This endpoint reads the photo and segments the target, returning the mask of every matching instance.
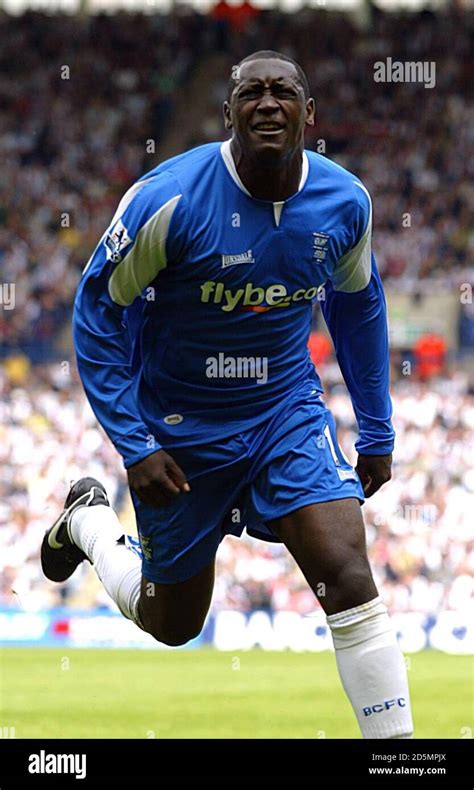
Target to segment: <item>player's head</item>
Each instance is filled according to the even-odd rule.
[[[249,55],[232,68],[227,100],[224,104],[224,116],[226,128],[232,130],[242,150],[267,160],[269,164],[285,158],[304,145],[304,130],[306,125],[313,125],[315,111],[314,100],[310,98],[307,78],[302,68],[292,59],[280,53],[269,50],[262,50]]]

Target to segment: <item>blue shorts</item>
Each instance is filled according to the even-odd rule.
[[[267,523],[309,504],[352,497],[364,501],[364,493],[358,475],[342,453],[338,445],[333,417],[319,396],[315,395],[300,402],[287,404],[275,415],[258,425],[230,437],[208,444],[165,448],[184,472],[191,487],[190,493],[181,493],[169,506],[157,508],[141,503],[132,491],[132,498],[136,513],[138,532],[143,558],[143,574],[146,579],[160,583],[176,583],[189,579],[211,562],[223,537],[227,534],[240,536],[245,528],[253,537],[279,542]]]

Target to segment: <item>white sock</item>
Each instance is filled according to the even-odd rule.
[[[327,621],[331,629],[341,681],[355,712],[363,738],[413,738],[413,726],[406,668],[404,659],[386,607],[379,596],[371,601],[345,611],[328,616]]]
[[[115,602],[124,616],[134,622],[143,629],[137,610],[141,587],[141,559],[123,543],[116,543],[125,534],[116,514],[111,507],[104,505],[97,505],[90,507],[81,507],[73,514],[70,524],[70,531],[74,543],[80,547],[91,561],[98,577],[109,595]]]

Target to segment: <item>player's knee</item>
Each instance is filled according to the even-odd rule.
[[[330,560],[326,562],[321,573],[322,580],[326,586],[333,587],[340,589],[346,589],[355,588],[363,582],[366,578],[370,578],[371,571],[367,557],[354,552],[345,553],[333,553]]]
[[[362,562],[357,566],[349,568],[346,573],[345,578],[342,584],[342,589],[346,589],[350,594],[350,592],[359,590],[363,587],[372,582],[372,574],[368,563]]]
[[[368,560],[360,557],[360,559],[347,564],[339,575],[337,586],[337,597],[339,600],[339,609],[350,608],[355,605],[353,601],[358,601],[361,596],[365,597],[373,587],[374,583]]]
[[[169,646],[177,647],[183,645],[187,643],[198,636],[201,630],[191,630],[189,631],[173,631],[165,632],[160,641]]]
[[[201,626],[197,627],[184,626],[170,626],[162,624],[152,624],[146,630],[159,642],[174,647],[180,646],[185,644],[198,636],[201,630]]]
[[[324,595],[332,608],[337,607],[336,611],[356,605],[352,602],[369,593],[374,584],[367,556],[352,555],[333,562],[325,568],[322,579],[324,583]]]

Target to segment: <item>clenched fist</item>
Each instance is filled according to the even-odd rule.
[[[189,492],[190,488],[185,475],[174,459],[163,450],[159,450],[139,462],[128,468],[127,473],[130,487],[135,491],[141,501],[149,505],[157,507],[170,504],[181,492]]]
[[[359,454],[356,469],[363,487],[365,496],[370,497],[386,482],[391,479],[392,454],[386,455],[363,455]]]

